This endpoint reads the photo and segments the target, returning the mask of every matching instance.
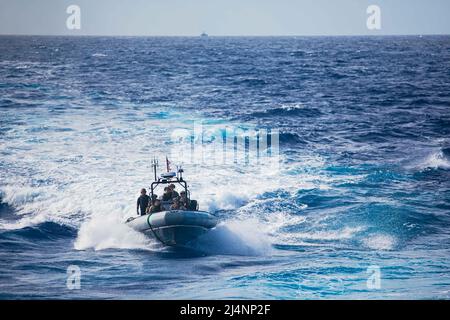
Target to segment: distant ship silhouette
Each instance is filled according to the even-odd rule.
[[[203,33],[199,36],[204,37],[208,37],[208,34],[204,32],[201,32]]]

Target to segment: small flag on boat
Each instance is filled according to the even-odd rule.
[[[171,170],[170,165],[171,163],[168,159],[166,155],[166,162],[167,172],[170,172]]]

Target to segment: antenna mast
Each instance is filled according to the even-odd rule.
[[[177,175],[180,181],[184,180],[183,179],[183,175],[182,177],[184,170],[182,168],[181,164],[180,166],[177,166]]]
[[[154,180],[157,181],[157,173],[158,159],[157,161],[156,157],[154,157],[151,162],[152,167],[154,171]]]

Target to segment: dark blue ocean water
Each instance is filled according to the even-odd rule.
[[[423,37],[345,37],[178,38],[0,37],[0,44],[0,298],[99,298],[138,299],[214,298],[336,299],[365,298],[371,299],[450,298],[450,36]],[[201,208],[220,216],[220,225],[190,249],[166,249],[128,228],[122,221],[135,213],[135,200],[140,189],[151,181],[149,160],[156,155],[162,160],[172,147],[171,134],[176,128],[188,128],[200,122],[216,133],[224,128],[264,128],[280,131],[279,168],[231,163],[218,166],[186,160],[183,164]],[[73,264],[81,269],[80,290],[67,288],[67,268]],[[380,270],[380,287],[366,284],[372,270]]]

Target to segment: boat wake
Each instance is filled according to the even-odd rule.
[[[152,241],[144,235],[136,231],[124,224],[124,222],[120,217],[120,215],[108,214],[110,215],[96,215],[86,222],[82,224],[79,230],[74,246],[75,250],[83,250],[92,249],[96,250],[115,249],[128,249],[157,250],[159,246],[156,242]]]
[[[228,220],[221,223],[215,228],[190,244],[189,248],[209,254],[257,256],[269,254],[272,249],[272,244],[270,235],[263,231],[262,224],[259,220],[246,220],[242,221],[236,220]]]

